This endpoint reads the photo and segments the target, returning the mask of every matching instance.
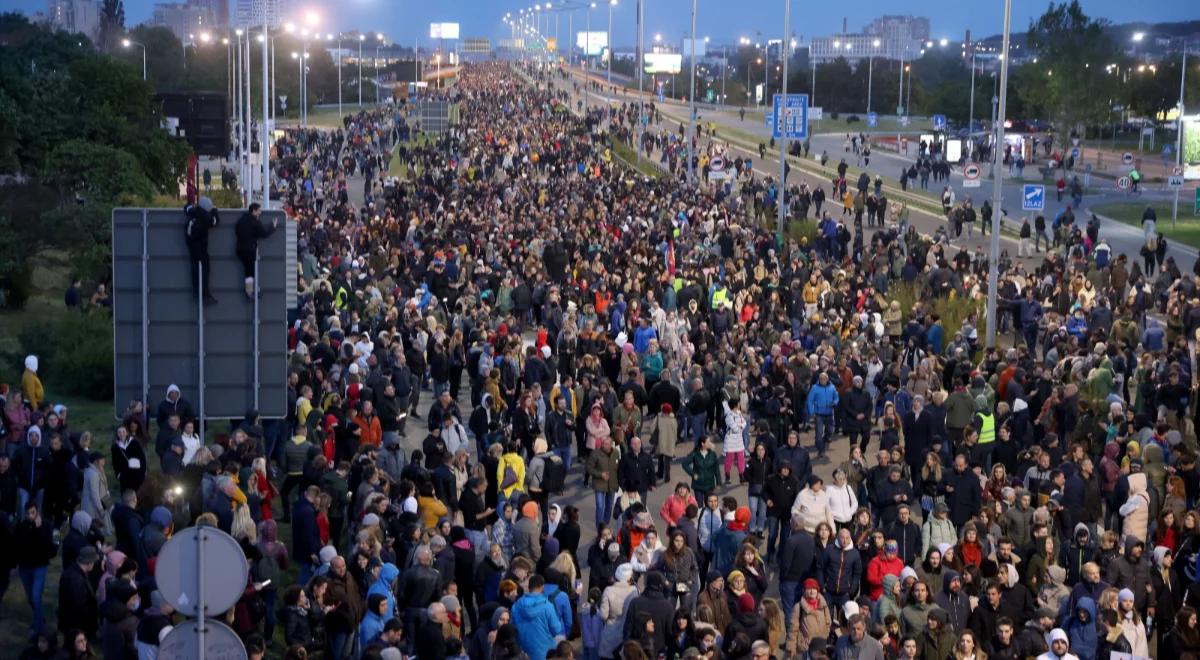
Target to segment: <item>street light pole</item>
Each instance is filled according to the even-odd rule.
[[[1180,90],[1177,125],[1176,166],[1178,167],[1182,166],[1182,149],[1183,121],[1185,108],[1184,101],[1184,96],[1186,73],[1187,49],[1185,44],[1183,50],[1181,68]],[[1179,187],[1175,187],[1172,216],[1172,228],[1174,229],[1177,221],[1179,201]]]
[[[342,35],[339,33],[337,42],[338,46],[338,62],[337,66],[338,74],[338,97],[339,119],[343,114],[342,70]]]
[[[608,50],[607,73],[607,84],[611,86],[612,82],[613,48],[612,31],[612,22],[613,18],[612,14],[613,8],[619,0],[610,0],[608,7],[608,33],[607,38]],[[640,68],[640,64],[636,63],[634,64]]]
[[[362,56],[363,58],[362,49],[362,45],[365,40],[366,36],[360,33],[359,40],[358,69],[358,81],[357,85],[358,89],[358,106],[362,108]]]
[[[993,180],[993,209],[988,282],[986,340],[988,348],[996,347],[998,270],[999,256],[999,232],[1002,215],[1002,183],[1004,176],[1004,168],[1000,168]],[[997,147],[1003,142],[1004,132],[1004,124],[1007,102],[1007,90],[1009,62],[1009,50],[1012,8],[1012,0],[1005,0],[1004,25],[1001,54],[1001,71],[997,133],[999,137]]]
[[[643,67],[644,55],[644,30],[643,26],[644,14],[644,0],[637,0],[637,51],[635,62],[638,74],[638,125],[635,130],[636,150],[637,157],[640,165],[642,145],[642,134],[645,120],[644,113]]]
[[[691,18],[690,49],[691,64],[690,71],[689,119],[688,142],[688,165],[687,169],[689,185],[695,183],[694,167],[695,153],[696,129],[695,87],[696,65],[696,52],[695,48],[696,36],[696,26],[697,0],[692,0]]]
[[[968,133],[967,138],[971,141],[972,147],[972,152],[974,142],[971,136],[973,129],[974,114],[975,92],[975,53],[972,51],[971,60],[971,86],[969,108],[969,112]],[[970,158],[971,154],[969,151],[968,155]],[[972,156],[971,161],[975,160]]]
[[[270,95],[268,65],[269,45],[270,37],[269,33],[270,28],[267,16],[264,12],[262,56],[262,120],[260,128],[261,193],[263,209],[270,210],[270,188],[269,141],[270,137],[269,126],[269,107]]]
[[[585,96],[584,103],[584,112],[586,117],[590,103],[590,73],[588,65],[589,61],[589,54],[591,39],[590,21],[592,9],[596,7],[596,2],[590,2],[588,6],[586,21],[586,35],[583,51],[584,87]]]
[[[872,43],[872,48],[869,55],[869,67],[868,88],[867,111],[868,116],[871,112],[872,106],[873,73],[873,58],[875,50],[880,44],[880,40],[874,40]]]
[[[787,125],[785,121],[787,104],[788,67],[790,39],[790,12],[792,0],[784,0],[784,10],[783,39],[781,43],[781,56],[783,61],[782,74],[780,116],[776,119],[784,124],[783,128],[776,126],[775,130],[779,131],[781,138],[779,142],[780,179],[778,195],[777,245],[782,247],[785,228],[785,220],[787,212],[786,196],[787,150],[788,139],[787,134]],[[766,99],[764,94],[764,108]]]
[[[727,53],[727,46],[722,46],[722,81],[721,104],[723,106],[725,105],[727,100],[726,91],[726,85],[728,64]]]

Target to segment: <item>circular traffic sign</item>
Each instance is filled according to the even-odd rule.
[[[1183,167],[1181,166],[1177,165],[1172,167],[1172,176],[1183,176]]]
[[[236,632],[223,623],[214,619],[185,621],[171,628],[159,646],[158,657],[164,660],[197,660],[202,657],[236,660],[248,657],[247,650]],[[200,649],[200,627],[204,626],[204,654]]]
[[[1126,176],[1121,176],[1117,181],[1117,187],[1121,190],[1128,190],[1131,186],[1131,181],[1130,177]]]
[[[156,562],[156,579],[158,588],[179,613],[190,617],[197,616],[197,602],[203,585],[205,609],[208,614],[223,612],[233,607],[242,596],[246,588],[249,569],[245,555],[238,543],[232,536],[215,527],[202,526],[187,528],[176,533],[161,549]]]
[[[710,161],[709,166],[712,171],[722,171],[725,166],[725,162],[721,156],[714,156]]]
[[[1134,160],[1134,156],[1132,152],[1126,152],[1123,153],[1122,160],[1123,164],[1128,165],[1132,164]]]
[[[981,174],[981,170],[977,164],[971,163],[964,168],[964,177],[969,180],[975,180],[979,178]]]

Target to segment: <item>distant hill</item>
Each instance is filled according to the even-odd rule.
[[[1152,23],[1136,22],[1110,25],[1104,31],[1118,43],[1128,43],[1136,32],[1144,32],[1150,40],[1154,38],[1189,37],[1200,42],[1200,20],[1163,23]],[[1027,38],[1027,32],[1023,31],[1019,32],[1014,31],[1009,40],[1014,44],[1020,44],[1023,48]],[[1002,35],[997,34],[981,38],[980,41],[989,45],[999,45],[1002,40]],[[1145,47],[1149,50],[1156,50],[1152,42],[1148,42]]]

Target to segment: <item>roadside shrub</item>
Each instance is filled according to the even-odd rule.
[[[113,393],[113,364],[112,319],[108,311],[94,310],[80,313],[68,313],[43,325],[33,324],[21,332],[19,337],[22,353],[19,357],[23,362],[24,355],[33,354],[39,356],[41,376],[48,390],[82,396],[97,400],[111,400]]]

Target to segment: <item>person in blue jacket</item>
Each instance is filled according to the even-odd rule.
[[[1079,599],[1072,617],[1068,620],[1065,631],[1068,635],[1071,651],[1080,658],[1094,658],[1098,651],[1099,636],[1097,632],[1095,602],[1090,598],[1084,597]]]
[[[546,582],[544,589],[544,593],[547,599],[553,604],[558,616],[563,630],[569,631],[573,628],[574,621],[570,599],[568,591],[568,586],[564,579],[562,584],[558,584],[554,582]]]
[[[839,403],[839,397],[836,389],[830,382],[828,373],[822,372],[818,378],[818,382],[809,391],[806,404],[807,412],[810,418],[815,420],[815,441],[819,456],[823,457],[832,432],[834,411]]]
[[[511,610],[512,622],[518,633],[518,642],[522,650],[528,655],[530,660],[545,660],[548,652],[556,647],[556,637],[565,633],[562,623],[554,605],[544,592],[546,579],[536,574],[529,578],[529,591],[515,602]]]
[[[390,614],[385,613],[387,600],[382,594],[372,593],[367,600],[367,611],[359,627],[359,647],[365,647],[381,635],[388,620],[392,618]]]
[[[384,596],[386,600],[386,604],[385,619],[395,616],[395,602],[394,589],[395,583],[400,573],[398,568],[394,564],[390,563],[383,563],[379,569],[379,573],[376,581],[371,584],[368,589],[368,596],[376,594]]]

